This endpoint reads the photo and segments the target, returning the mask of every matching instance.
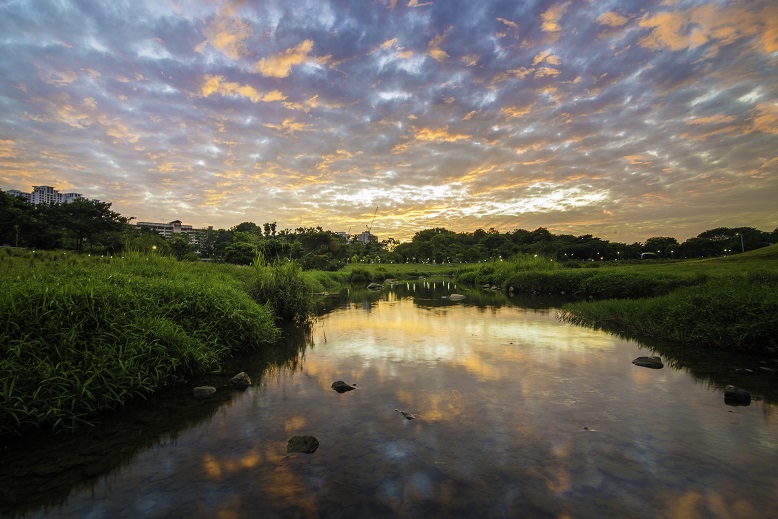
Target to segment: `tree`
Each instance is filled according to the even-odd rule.
[[[188,240],[180,236],[176,236],[168,240],[171,253],[174,257],[180,261],[185,259],[192,251],[192,247]]]
[[[250,243],[242,242],[238,242],[230,245],[225,248],[224,261],[228,263],[243,265],[249,265],[253,263],[258,254],[258,250],[256,246]]]
[[[76,251],[81,252],[85,243],[111,250],[118,250],[122,245],[122,234],[130,220],[115,212],[110,210],[111,203],[85,199],[78,199],[68,203],[62,204],[40,205],[41,209],[46,213],[53,226],[59,226],[62,230],[65,238],[73,244]]]
[[[664,257],[674,256],[675,252],[679,250],[679,243],[674,237],[653,237],[646,240],[644,244],[644,252],[649,252],[653,253],[656,252],[659,256]]]

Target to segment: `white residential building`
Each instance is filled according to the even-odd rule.
[[[200,230],[194,228],[190,225],[183,225],[180,220],[175,220],[168,223],[146,222],[137,222],[135,226],[148,228],[153,230],[166,239],[170,237],[177,236],[185,237],[193,246],[199,246]]]
[[[363,231],[363,232],[356,236],[358,241],[364,244],[366,244],[372,242],[377,242],[378,240],[377,236],[374,235],[368,231]]]
[[[52,186],[33,186],[33,191],[30,193],[24,192],[14,189],[7,191],[11,195],[25,198],[34,205],[42,204],[50,204],[69,203],[75,200],[84,199],[81,193],[61,193]]]

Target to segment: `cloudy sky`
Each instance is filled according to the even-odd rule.
[[[362,232],[375,216],[374,235],[407,240],[418,230],[439,226],[458,231],[546,227],[554,233],[591,234],[613,241],[644,241],[651,236],[673,236],[682,241],[714,226],[750,226],[770,231],[778,226],[778,4],[772,0],[737,1],[451,0],[256,1],[160,0],[3,0],[0,11],[0,189],[30,191],[33,185],[49,185],[113,203],[112,209],[142,221],[182,220],[186,224],[227,228],[242,222],[277,222],[280,229],[317,226],[336,231]]]

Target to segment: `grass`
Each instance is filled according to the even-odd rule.
[[[520,257],[508,262],[481,264],[463,268],[456,279],[462,283],[499,285],[510,292],[575,295],[580,301],[562,306],[561,318],[569,322],[601,328],[645,341],[661,341],[753,353],[765,356],[778,355],[778,244],[761,249],[724,258],[684,261],[658,261],[561,264],[537,258]]]
[[[705,345],[717,349],[730,349],[760,354],[775,355],[778,351],[778,274],[757,271],[716,277],[705,283],[681,288],[662,296],[638,299],[611,299],[594,302],[581,302],[565,305],[562,316],[565,321],[599,327],[628,336],[682,344]]]
[[[412,263],[368,264],[359,263],[347,265],[344,270],[347,274],[348,283],[360,283],[381,282],[387,279],[395,279],[399,280],[416,279],[420,277],[424,277],[429,278],[454,275],[459,269],[459,265],[443,264],[440,265]]]
[[[311,304],[309,285],[295,265],[243,267],[180,262],[156,256],[125,254],[123,258],[89,257],[50,253],[28,253],[0,256],[0,314],[4,315],[0,328],[0,434],[43,428],[64,429],[86,423],[99,412],[119,407],[130,400],[148,395],[165,386],[217,367],[220,362],[233,354],[273,344],[280,338],[279,321],[304,321]]]

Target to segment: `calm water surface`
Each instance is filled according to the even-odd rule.
[[[669,366],[657,371],[630,364],[635,357],[652,353],[636,344],[604,333],[560,323],[553,310],[523,308],[507,304],[478,306],[476,293],[459,303],[439,299],[455,286],[450,284],[401,285],[348,303],[318,319],[293,359],[263,373],[250,372],[258,384],[219,401],[213,408],[173,434],[164,432],[105,473],[84,474],[85,484],[63,483],[73,486],[59,502],[42,507],[27,503],[25,517],[115,518],[120,517],[186,518],[293,517],[574,517],[761,518],[775,516],[778,503],[778,427],[774,405],[755,400],[749,407],[724,406],[722,390]],[[314,454],[286,454],[286,441],[292,435],[314,435],[321,444]],[[56,455],[37,455],[29,461],[40,480],[73,479],[65,469],[46,476],[46,467]],[[341,395],[329,387],[338,379],[358,387]],[[123,443],[117,442],[103,450],[114,456]],[[406,420],[395,408],[416,414],[416,420]],[[115,437],[126,427],[116,426]]]

